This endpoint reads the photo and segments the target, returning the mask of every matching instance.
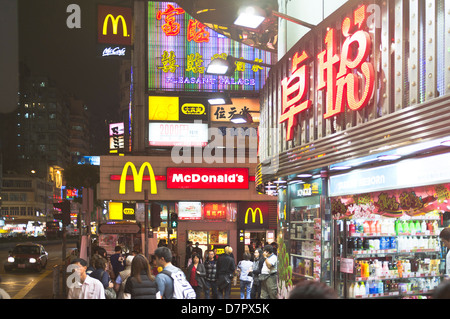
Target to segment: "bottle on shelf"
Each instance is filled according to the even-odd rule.
[[[358,283],[356,283],[356,285],[353,283],[352,283],[349,289],[349,294],[348,292],[349,298],[354,298],[355,296],[355,286],[358,286]],[[359,292],[359,287],[357,288],[358,290]]]

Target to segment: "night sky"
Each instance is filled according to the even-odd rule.
[[[97,138],[93,141],[97,148],[93,155],[100,155],[105,152],[108,147],[106,137],[107,131],[102,130],[104,121],[108,119],[115,121],[119,119],[118,113],[119,103],[119,64],[118,60],[104,59],[97,56],[97,5],[102,4],[124,6],[129,6],[130,1],[103,0],[19,0],[19,57],[21,62],[27,65],[33,75],[44,75],[55,81],[56,86],[73,94],[79,99],[83,100],[90,110],[92,115],[92,123],[91,128]],[[81,29],[68,29],[66,22],[71,13],[67,13],[67,7],[71,4],[78,4],[81,9]]]

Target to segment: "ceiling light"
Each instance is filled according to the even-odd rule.
[[[439,144],[442,146],[450,146],[450,140],[446,140],[444,141],[443,141]]]
[[[287,184],[304,184],[304,181],[300,180],[292,180]]]
[[[388,161],[396,160],[402,157],[399,155],[382,155],[377,157],[379,160]]]
[[[275,184],[287,183],[285,182],[287,181],[282,180],[277,180],[272,182]]]
[[[346,170],[351,168],[351,166],[335,166],[330,168],[332,169],[330,170]]]
[[[298,174],[297,177],[304,178],[309,178],[313,175],[311,174]]]

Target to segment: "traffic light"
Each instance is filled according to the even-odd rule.
[[[173,228],[177,228],[178,224],[178,215],[175,213],[171,213],[170,216],[170,227]]]
[[[71,210],[70,201],[66,200],[63,201],[57,203],[53,203],[53,207],[61,211],[61,213],[54,214],[54,218],[56,219],[60,219],[65,227],[69,225],[71,221],[70,216]]]
[[[159,227],[162,221],[161,216],[160,218],[161,207],[159,204],[153,203],[151,205],[151,217],[150,224],[152,228],[156,228]]]

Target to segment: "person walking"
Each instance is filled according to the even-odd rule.
[[[251,290],[250,297],[252,299],[259,299],[261,294],[261,284],[259,279],[265,258],[263,257],[263,253],[262,249],[258,248],[254,250],[254,259],[252,267],[250,270],[249,275],[251,275],[253,279],[253,282]]]
[[[277,299],[277,257],[274,253],[272,245],[265,245],[263,251],[263,255],[265,258],[261,272],[260,280],[261,282],[261,299]]]
[[[105,292],[102,283],[98,280],[91,277],[86,273],[88,265],[86,260],[79,258],[72,260],[71,266],[73,264],[76,272],[75,277],[75,282],[72,282],[68,285],[69,287],[67,299],[105,299]]]
[[[224,254],[220,255],[217,262],[216,278],[217,282],[218,294],[218,299],[229,299],[231,291],[231,280],[234,274],[236,268],[234,259],[231,255],[233,250],[230,246],[226,246],[224,250]]]
[[[131,274],[131,269],[132,261],[134,257],[133,255],[130,255],[126,258],[125,263],[125,269],[120,272],[116,279],[114,288],[117,294],[117,299],[129,299],[130,295],[128,294],[124,294],[124,290],[126,282],[128,278]]]
[[[131,272],[130,276],[127,280],[125,285],[124,292],[126,294],[130,294],[131,299],[157,299],[158,287],[155,278],[151,273],[149,262],[145,256],[140,253],[133,258],[131,266]]]
[[[112,268],[112,274],[114,279],[118,277],[119,273],[120,272],[125,269],[125,259],[122,253],[122,247],[120,246],[115,246],[115,253],[110,257],[110,261]]]
[[[250,253],[246,252],[243,255],[243,260],[241,260],[238,264],[237,268],[239,273],[240,285],[240,298],[243,299],[250,299],[250,296],[253,278],[249,275],[249,272],[253,265],[253,261],[250,261],[251,258]]]
[[[206,260],[204,264],[206,273],[204,290],[205,298],[206,299],[217,299],[217,286],[216,281],[217,263],[216,256],[213,250],[209,250],[208,253]]]
[[[185,252],[185,267],[187,268],[189,265],[189,261],[193,252],[192,241],[188,241],[187,244]]]
[[[155,250],[154,254],[156,258],[156,262],[157,266],[162,267],[164,272],[165,271],[169,272],[174,273],[181,270],[173,265],[172,264],[172,254],[170,249],[166,247],[160,247]],[[173,279],[165,273],[161,272],[156,276],[156,280],[161,296],[161,298],[166,299],[173,299],[174,289]]]
[[[196,294],[196,298],[200,300],[200,295],[205,286],[205,281],[206,271],[204,265],[200,262],[200,258],[197,253],[193,253],[192,256],[192,264],[188,267],[186,276],[189,283],[190,283]]]
[[[105,258],[101,257],[94,260],[94,265],[93,263],[94,270],[89,274],[91,277],[96,279],[100,281],[103,285],[105,291],[106,299],[116,299],[116,293],[114,289],[114,285],[108,272],[107,271],[107,261]]]

